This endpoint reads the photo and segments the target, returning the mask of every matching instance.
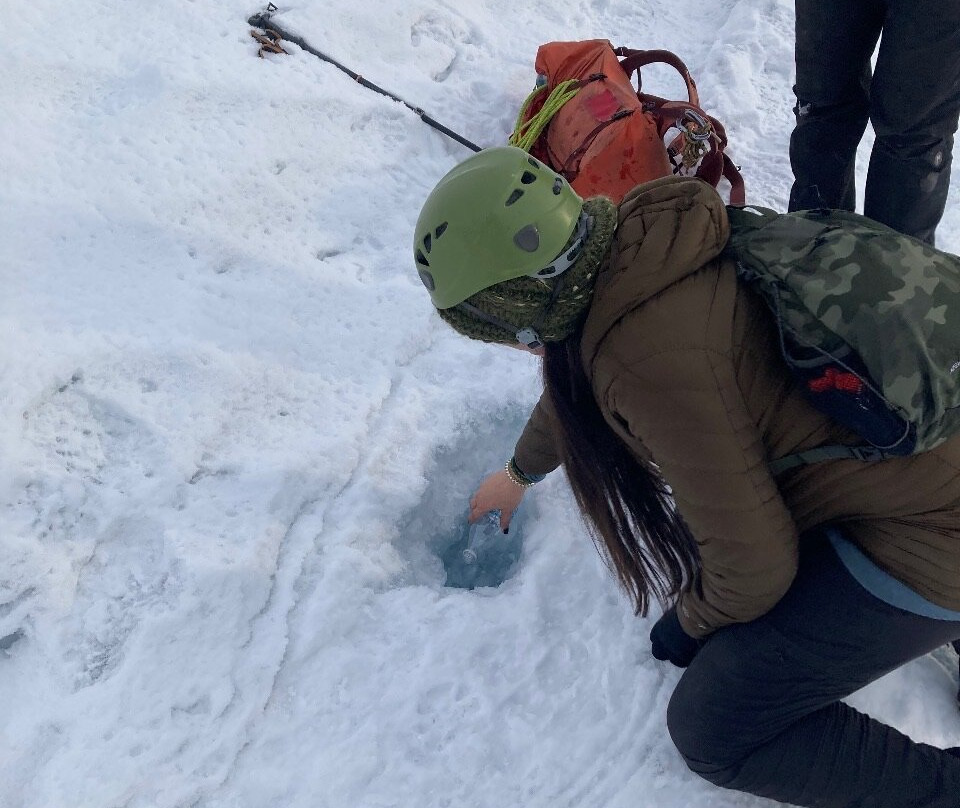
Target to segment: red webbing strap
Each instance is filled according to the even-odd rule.
[[[737,167],[723,150],[727,144],[727,137],[724,127],[717,119],[696,107],[696,111],[709,120],[714,130],[714,135],[710,138],[711,150],[705,157],[697,174],[715,186],[721,175],[731,183],[730,205],[745,206],[745,188],[744,181]],[[672,126],[677,125],[689,107],[681,102],[669,101],[652,95],[640,94],[642,108],[652,113],[657,119],[661,136]],[[669,145],[673,147],[682,135],[678,135]]]
[[[734,206],[741,207],[746,204],[745,197],[745,190],[744,181],[737,167],[727,155],[723,153],[723,176],[729,181],[731,186],[730,197],[730,204]]]
[[[581,159],[601,131],[611,124],[633,114],[635,110],[621,109],[608,119],[599,123],[584,139],[578,147],[572,151],[559,172],[564,178],[571,182],[579,175]]]

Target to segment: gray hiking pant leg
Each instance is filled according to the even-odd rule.
[[[950,181],[953,143],[960,113],[960,0],[887,0],[887,12],[871,86],[870,115],[876,136],[867,177],[864,201],[865,215],[933,245],[935,231],[945,208]]]
[[[820,207],[853,210],[856,203],[855,180],[855,158],[858,145],[866,129],[870,108],[871,57],[880,36],[885,10],[884,0],[795,0],[796,20],[795,32],[796,94],[796,125],[790,140],[790,158],[795,180],[790,194],[789,211]]]
[[[863,589],[840,562],[831,546],[817,534],[802,538],[800,570],[790,590],[771,612],[752,622],[722,629],[711,636],[680,680],[668,708],[668,728],[688,767],[714,784],[795,805],[822,808],[955,808],[960,802],[960,758],[918,742],[840,702],[846,696],[901,665],[959,637],[960,623],[930,619],[889,606]]]

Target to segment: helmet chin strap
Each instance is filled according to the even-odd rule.
[[[561,290],[561,283],[553,285],[551,297],[546,306],[542,308],[533,324],[519,328],[466,302],[461,302],[458,307],[474,316],[515,335],[518,343],[533,351],[543,346],[543,342],[538,332],[544,318],[555,302]],[[578,221],[575,242],[548,266],[528,276],[542,280],[557,277],[571,268],[579,258],[582,252],[593,221],[586,213],[582,212]]]
[[[537,332],[533,326],[525,327],[518,329],[513,325],[493,315],[487,313],[469,303],[461,302],[458,307],[474,316],[508,332],[515,334],[517,342],[530,349],[540,348],[543,344]]]
[[[576,239],[569,249],[560,254],[550,265],[530,274],[532,278],[541,279],[554,278],[567,271],[578,259],[582,251],[587,238],[592,220],[585,211],[581,211],[575,231]]]

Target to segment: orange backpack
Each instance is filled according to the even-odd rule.
[[[724,152],[727,137],[721,124],[701,109],[695,83],[683,62],[670,51],[614,48],[608,40],[545,43],[538,50],[535,65],[538,74],[537,87],[524,103],[509,142],[526,150],[564,176],[581,196],[605,195],[618,204],[629,190],[643,182],[672,174],[696,176],[716,187],[722,176],[730,182],[730,204],[745,205],[744,183],[738,169]],[[635,71],[641,88],[640,67],[657,62],[667,63],[680,73],[687,87],[688,101],[672,101],[635,90],[631,80]]]

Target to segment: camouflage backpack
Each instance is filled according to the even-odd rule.
[[[772,473],[823,460],[851,457],[867,461],[909,455],[935,447],[960,430],[960,259],[856,214],[843,211],[816,210],[782,214],[758,207],[728,208],[732,234],[724,253],[736,261],[740,279],[758,289],[776,317],[784,359],[814,405],[861,436],[868,445],[822,447],[782,458],[771,464]]]

